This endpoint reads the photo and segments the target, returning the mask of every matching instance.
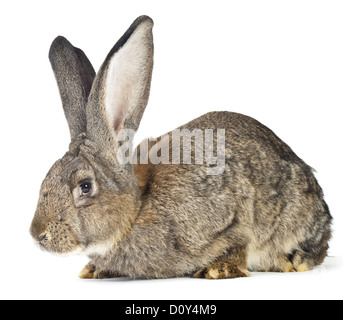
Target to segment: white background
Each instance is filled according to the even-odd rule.
[[[0,8],[1,135],[0,226],[0,264],[1,268],[0,299],[236,299],[270,298],[275,299],[342,298],[343,235],[342,170],[343,48],[343,1],[292,0],[282,1],[176,1],[106,1],[102,0],[90,1],[32,1],[1,1]],[[47,56],[50,44],[57,35],[64,35],[76,46],[84,50],[97,70],[110,49],[133,21],[140,14],[148,14],[154,19],[155,63],[150,101],[141,124],[139,137],[158,136],[211,110],[226,110],[240,112],[254,117],[275,131],[300,157],[317,170],[317,176],[334,217],[334,237],[331,244],[330,257],[323,266],[305,274],[253,274],[251,278],[219,281],[179,279],[144,281],[140,280],[82,281],[76,277],[88,259],[82,256],[61,258],[44,253],[34,246],[28,232],[35,209],[41,182],[51,165],[66,152],[69,141],[69,135],[55,81]]]

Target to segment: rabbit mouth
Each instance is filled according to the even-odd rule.
[[[83,252],[83,250],[80,245],[71,243],[70,244],[62,243],[58,242],[54,240],[49,240],[49,238],[45,236],[46,237],[42,236],[42,240],[34,240],[35,243],[42,251],[51,253],[52,254],[61,255],[65,256],[66,255],[73,255],[78,254]]]
[[[50,230],[42,232],[42,233],[35,237],[33,239],[36,245],[42,250],[51,253],[61,255],[65,255],[74,254],[78,253],[82,251],[80,244],[76,240],[75,236],[70,232],[57,233],[58,228],[53,228],[49,227]]]

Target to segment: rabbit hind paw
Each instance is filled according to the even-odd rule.
[[[195,273],[193,277],[195,278],[218,279],[230,279],[242,277],[249,277],[250,275],[247,269],[239,268],[241,267],[231,265],[230,263],[224,262],[219,262],[209,266],[201,269],[197,272]]]

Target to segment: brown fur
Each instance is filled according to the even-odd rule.
[[[249,276],[249,271],[275,271],[288,272],[309,270],[322,262],[326,255],[331,234],[331,217],[321,189],[310,168],[283,142],[269,129],[250,117],[230,112],[211,112],[179,128],[196,129],[225,129],[225,172],[220,175],[208,175],[206,170],[211,164],[195,165],[193,151],[192,164],[154,164],[120,165],[117,159],[117,151],[121,144],[117,136],[118,128],[138,128],[149,94],[152,65],[152,20],[147,17],[139,17],[111,50],[95,79],[88,61],[64,37],[54,41],[50,55],[59,86],[74,80],[75,67],[81,75],[78,79],[83,90],[69,90],[66,86],[60,90],[70,99],[62,99],[72,138],[69,151],[52,167],[42,185],[36,213],[31,226],[31,234],[39,245],[50,252],[65,253],[83,250],[92,260],[81,273],[80,278],[98,278],[118,276],[127,276],[139,278],[161,278],[189,276],[217,279]],[[125,71],[139,73],[130,75],[138,82],[127,86],[139,91],[137,95],[128,91],[132,104],[128,106],[117,97],[105,99],[114,61],[128,45],[136,50],[140,42],[141,47],[137,56],[141,68]],[[82,195],[82,184],[85,180],[92,188],[86,195]],[[70,105],[69,101],[84,101],[80,103]],[[82,119],[82,126],[76,125],[78,118]],[[88,87],[89,80],[93,82],[92,88]],[[131,65],[129,60],[123,68]],[[139,147],[136,154],[141,157]],[[123,80],[122,88],[128,83]]]

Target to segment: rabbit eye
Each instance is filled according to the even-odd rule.
[[[90,182],[84,182],[80,184],[80,188],[82,196],[84,196],[88,194],[89,194],[89,193],[91,190],[92,186]]]

